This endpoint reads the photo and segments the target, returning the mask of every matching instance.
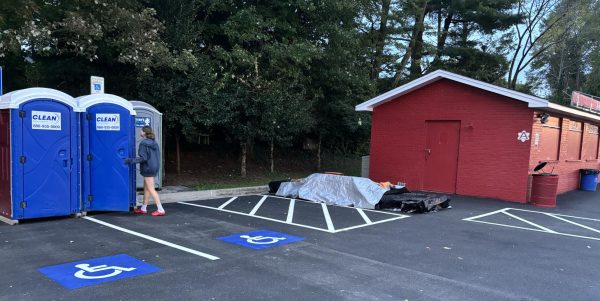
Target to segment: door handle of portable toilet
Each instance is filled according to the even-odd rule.
[[[58,153],[61,158],[63,158],[63,164],[64,168],[67,168],[68,167],[68,163],[69,159],[67,158],[65,158],[67,153],[66,150],[60,150],[59,153]]]
[[[426,148],[425,151],[429,156],[431,153],[431,149],[430,148]]]
[[[118,149],[118,154],[120,157],[121,158],[126,158],[125,151],[125,149],[121,148],[122,149]]]

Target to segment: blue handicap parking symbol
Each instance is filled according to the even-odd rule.
[[[272,231],[264,230],[257,230],[259,231],[246,232],[218,238],[217,239],[231,243],[254,249],[263,249],[304,240],[304,238],[282,233]]]
[[[71,289],[77,289],[83,287],[117,280],[157,272],[161,270],[157,267],[146,263],[125,254],[117,255],[80,261],[40,268],[39,271],[65,287]]]

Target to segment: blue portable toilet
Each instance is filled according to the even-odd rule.
[[[135,204],[135,167],[123,163],[123,159],[135,157],[135,143],[134,120],[135,112],[130,102],[118,96],[107,94],[94,94],[77,98],[77,103],[82,112],[81,116],[82,164],[82,197],[83,211],[129,211]]]
[[[70,215],[79,213],[78,166],[79,157],[78,146],[78,130],[79,126],[77,116],[78,106],[72,97],[60,91],[44,88],[31,88],[11,92],[0,97],[0,216],[3,221],[14,223],[22,219]]]

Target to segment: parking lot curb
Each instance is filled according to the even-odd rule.
[[[268,193],[268,185],[262,186],[242,187],[236,188],[220,189],[214,190],[194,191],[176,192],[164,193],[158,192],[162,203],[169,203],[187,201],[192,201],[225,197],[249,195],[256,194],[263,194]],[[137,205],[141,204],[142,202],[143,195],[137,195]],[[153,203],[152,199],[150,203]]]

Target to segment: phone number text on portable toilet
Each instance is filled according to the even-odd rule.
[[[118,114],[96,114],[96,130],[101,131],[119,131],[120,129],[120,115]]]
[[[32,129],[41,130],[56,130],[61,131],[61,112],[33,111],[32,112]]]

